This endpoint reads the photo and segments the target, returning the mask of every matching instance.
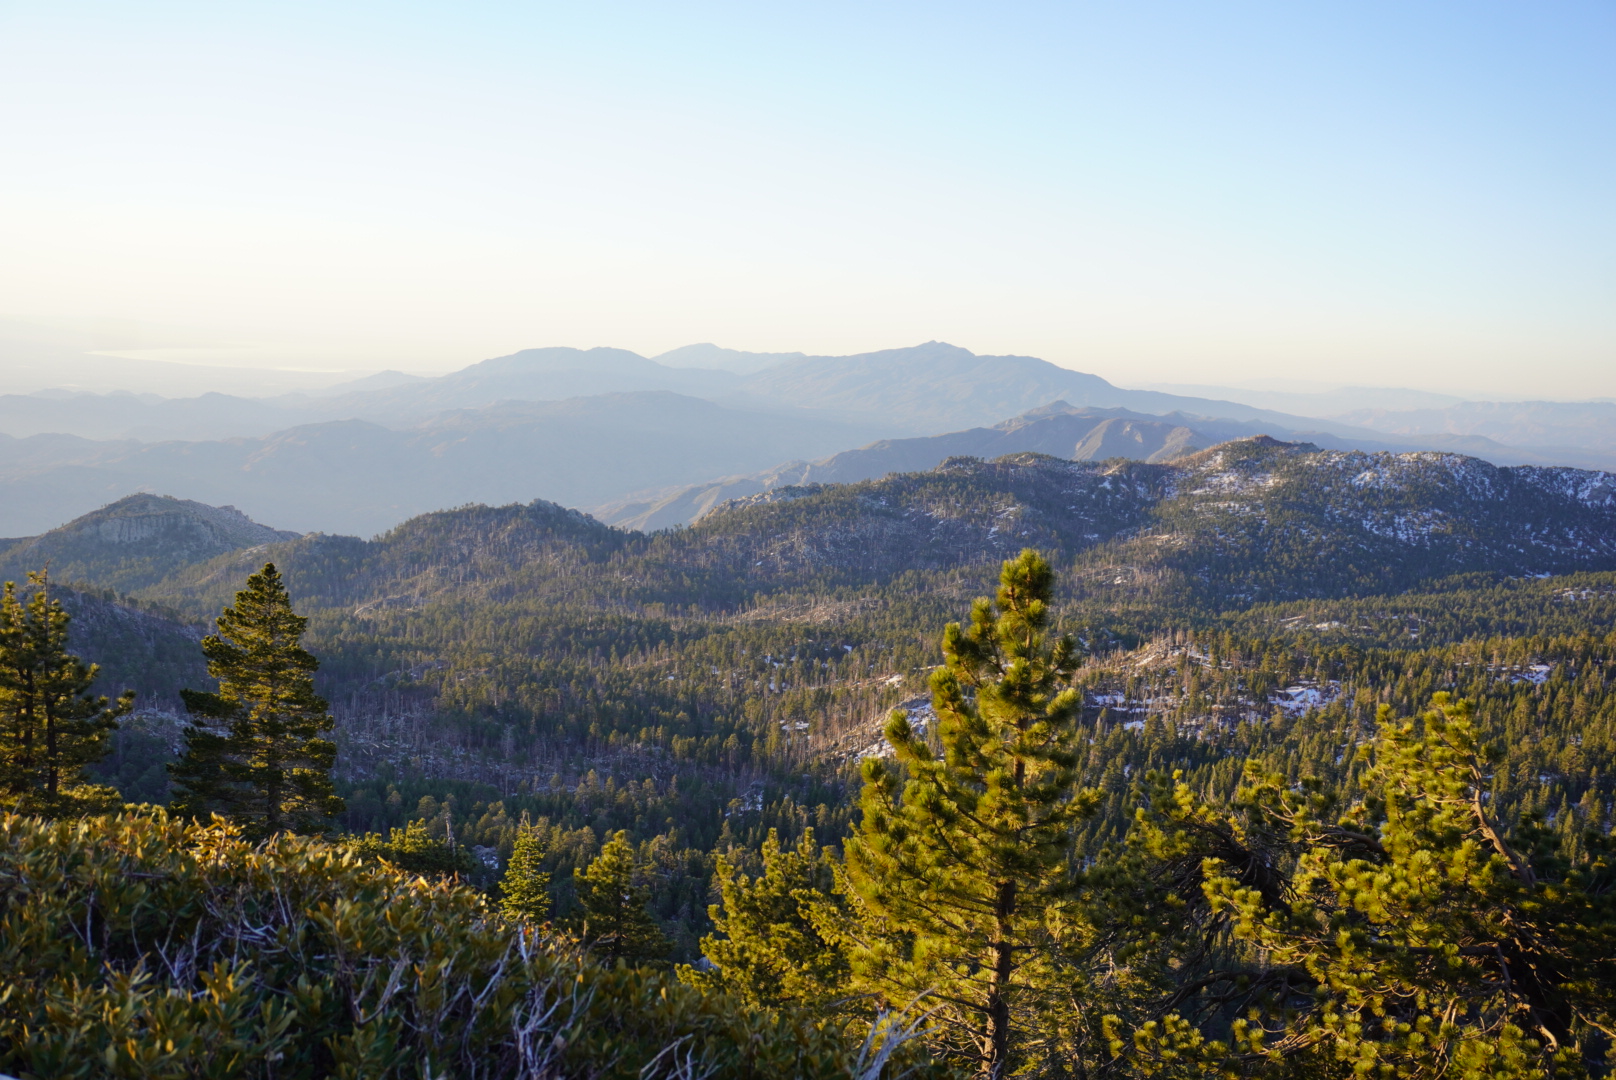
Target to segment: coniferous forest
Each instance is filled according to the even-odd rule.
[[[20,1076],[689,1077],[1599,1077],[1616,1061],[1616,506],[1610,491],[1567,487],[1568,470],[1500,469],[1453,455],[1362,455],[1250,439],[1171,464],[952,459],[936,470],[851,485],[778,489],[665,533],[625,533],[551,504],[462,508],[418,517],[373,540],[313,534],[188,561],[75,546],[29,579],[45,539],[0,554],[15,584],[0,607],[0,1070]]]

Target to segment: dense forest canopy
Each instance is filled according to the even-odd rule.
[[[1022,1075],[1554,1075],[1603,1074],[1611,1039],[1613,751],[1616,747],[1616,489],[1604,474],[1494,466],[1453,455],[1363,455],[1254,439],[1171,463],[951,459],[936,470],[850,485],[784,489],[724,507],[692,527],[648,535],[618,531],[551,504],[464,508],[418,517],[373,540],[315,535],[206,551],[152,581],[165,559],[74,542],[72,590],[56,587],[78,654],[101,665],[99,692],[137,691],[136,704],[84,777],[140,804],[172,800],[169,764],[184,748],[182,689],[213,691],[200,640],[253,574],[272,560],[300,617],[336,745],[329,834],[365,866],[379,860],[481,893],[487,927],[520,926],[609,964],[620,958],[696,993],[847,1039],[849,1068],[873,1022],[928,1031],[889,1051],[912,1067]],[[950,940],[921,893],[893,893],[880,874],[915,880],[948,861],[871,830],[879,800],[903,837],[957,827],[961,793],[997,785],[991,740],[1004,720],[973,719],[982,694],[1015,674],[1010,660],[974,667],[944,625],[977,618],[979,645],[997,634],[972,607],[1026,547],[1048,558],[1047,640],[1072,642],[1058,681],[1071,691],[1026,828],[1064,806],[1035,871],[1012,850],[1029,835],[1006,825],[1000,852],[1028,883],[1003,925]],[[993,946],[1013,957],[997,996],[948,991],[936,957],[971,970]],[[161,818],[117,830],[158,830],[177,854],[200,840]],[[915,789],[930,754],[956,771]],[[944,692],[939,673],[969,671],[965,690]],[[1450,868],[1443,884],[1419,876],[1433,858]],[[70,844],[48,829],[27,844]]]

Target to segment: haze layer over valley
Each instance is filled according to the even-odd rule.
[[[651,359],[620,349],[534,348],[432,378],[387,372],[314,391],[252,398],[215,393],[190,398],[59,390],[0,396],[0,535],[31,536],[130,493],[143,491],[241,507],[249,515],[303,531],[374,535],[416,514],[466,504],[550,500],[638,529],[660,529],[690,523],[725,500],[804,483],[856,481],[929,468],[946,458],[1034,451],[1072,460],[1166,460],[1234,438],[1263,434],[1331,449],[1461,452],[1495,463],[1616,468],[1616,406],[1609,403],[1468,403],[1397,391],[1350,391],[1278,398],[1302,411],[1277,411],[1274,396],[1229,390],[1226,398],[1129,389],[1031,357],[981,356],[942,342],[844,357],[746,353],[695,344]],[[1366,406],[1421,404],[1419,410]]]

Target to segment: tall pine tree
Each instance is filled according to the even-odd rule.
[[[133,704],[134,692],[126,692],[114,703],[89,693],[99,670],[68,651],[69,614],[51,597],[45,572],[28,575],[37,590],[26,603],[18,596],[14,582],[6,582],[0,598],[0,800],[13,809],[55,816],[116,808],[122,803],[114,789],[85,783],[83,769],[106,754],[109,736]]]
[[[195,719],[185,730],[186,753],[170,767],[176,787],[175,810],[192,815],[219,814],[244,827],[250,835],[265,836],[284,831],[320,831],[344,807],[330,780],[336,746],[324,736],[335,727],[326,702],[314,693],[313,677],[319,662],[299,644],[308,620],[295,614],[280,575],[273,563],[264,565],[217,620],[218,633],[202,641],[209,672],[219,683],[217,692],[181,691],[187,709]]]
[[[900,1008],[929,995],[957,1053],[988,1077],[1005,1077],[1015,1068],[1018,1035],[1055,981],[1046,964],[1047,919],[1074,890],[1073,830],[1097,805],[1097,795],[1076,789],[1075,725],[1082,704],[1080,693],[1068,686],[1080,657],[1072,638],[1048,636],[1054,571],[1030,548],[1002,568],[996,604],[981,598],[973,606],[969,628],[950,623],[942,640],[945,663],[930,679],[942,753],[937,756],[903,711],[894,712],[885,728],[897,765],[874,757],[863,764],[862,831],[847,844],[847,879],[875,917],[872,932],[852,955],[855,976],[871,993]]]

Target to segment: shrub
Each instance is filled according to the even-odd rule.
[[[619,966],[610,970],[499,917],[473,889],[414,876],[322,840],[281,835],[255,844],[217,817],[210,825],[182,821],[153,810],[66,821],[0,815],[0,1014],[0,1068],[28,1078],[61,1077],[524,1077],[875,1077],[883,1072],[880,1049],[793,1014],[750,1011],[724,995],[702,993],[661,974]]]

